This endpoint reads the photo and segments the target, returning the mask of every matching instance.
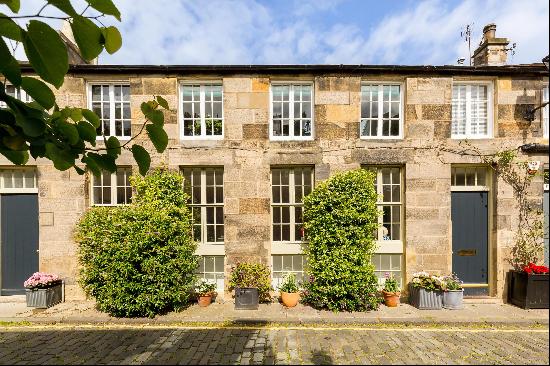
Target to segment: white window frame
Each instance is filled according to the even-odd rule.
[[[452,116],[451,119],[451,138],[460,140],[469,139],[490,139],[494,137],[493,133],[494,123],[494,86],[492,81],[464,81],[456,80],[452,82],[451,91],[451,108],[453,108],[452,104],[454,87],[457,85],[464,85],[468,86],[466,93],[466,133],[463,135],[457,135],[452,133]],[[473,134],[471,132],[471,90],[470,86],[475,86],[480,85],[487,86],[487,135]]]
[[[402,82],[397,82],[373,81],[365,80],[361,82],[361,87],[369,85],[374,85],[378,86],[378,106],[379,110],[378,117],[378,127],[377,136],[363,136],[361,133],[362,118],[361,111],[361,106],[363,97],[361,90],[360,97],[359,122],[359,137],[363,140],[376,140],[380,139],[387,140],[396,140],[403,139],[404,121],[405,120],[404,115],[404,92],[405,84]],[[383,110],[383,86],[386,85],[393,86],[395,85],[400,87],[400,107],[399,111],[400,115],[399,122],[399,136],[382,136],[383,124],[384,119],[382,114]],[[391,130],[391,123],[390,128]]]
[[[400,257],[400,264],[399,269],[395,270],[396,269],[384,269],[376,267],[376,264],[372,263],[375,265],[375,274],[378,279],[378,285],[381,289],[384,285],[385,281],[385,273],[394,274],[399,274],[400,280],[399,286],[403,289],[403,282],[404,278],[403,274],[404,264],[404,255],[401,253],[382,253],[376,252],[373,256],[373,260],[375,255],[380,257],[385,256],[390,256],[390,267],[393,265],[392,261],[391,256],[396,255]],[[379,278],[378,274],[383,274]]]
[[[113,172],[115,173],[110,173],[111,177],[111,186],[110,184],[111,192],[111,203],[109,204],[99,203],[95,203],[94,188],[99,186],[94,185],[94,181],[96,177],[90,173],[90,206],[115,206],[126,205],[130,203],[131,201],[127,203],[118,203],[117,196],[118,187],[122,187],[126,188],[130,186],[123,185],[125,186],[119,186],[117,182],[117,172]],[[126,174],[132,175],[132,167],[128,166],[119,166],[118,169],[123,169],[127,171]],[[100,187],[108,187],[103,185]],[[100,173],[103,174],[103,171]]]
[[[0,193],[38,193],[38,185],[37,172],[36,167],[32,166],[25,167],[9,166],[0,167]],[[33,172],[33,187],[27,187],[26,184],[27,183],[25,178],[23,175],[23,183],[24,187],[17,188],[13,187],[6,188],[4,180],[4,172],[8,172],[6,171],[12,172],[16,171],[20,171],[24,174],[28,172]],[[12,178],[13,180],[13,173]]]
[[[33,101],[32,97],[29,95],[27,93],[24,89],[16,87],[14,87],[15,89],[15,98],[25,103],[29,103]],[[0,107],[3,108],[7,108],[7,104],[5,102],[1,101],[0,102]],[[9,86],[13,86],[11,83],[7,82],[5,84],[4,82],[5,89]],[[5,93],[9,95],[7,92]]]
[[[130,108],[130,115],[131,113],[131,99],[132,95],[131,88],[129,81],[117,81],[107,80],[103,82],[97,81],[87,83],[87,108],[93,111],[93,101],[92,86],[102,86],[109,85],[109,104],[110,112],[109,116],[110,124],[110,130],[115,133],[110,135],[105,135],[107,138],[112,136],[116,137],[119,141],[126,141],[132,139],[132,127],[130,127],[130,136],[116,136],[115,111],[114,86],[129,86]],[[103,137],[100,133],[95,140],[103,141]],[[130,126],[132,123],[132,116],[130,116]],[[101,120],[102,116],[98,116]],[[124,129],[124,126],[121,127]]]
[[[295,233],[296,218],[295,217],[295,207],[302,207],[302,218],[303,216],[303,211],[304,203],[295,203],[295,169],[300,169],[307,168],[311,169],[311,175],[312,191],[315,187],[315,170],[314,166],[307,165],[299,166],[273,166],[270,170],[270,198],[271,206],[270,204],[271,218],[270,235],[272,244],[276,246],[283,246],[288,245],[297,247],[301,244],[307,243],[308,241],[296,240]],[[289,213],[290,237],[290,241],[275,241],[273,237],[273,228],[274,224],[273,222],[274,212],[273,214],[274,207],[290,207]],[[277,170],[280,169],[289,169],[289,199],[290,203],[274,203],[272,190],[273,184],[273,170]],[[283,253],[275,252],[272,254],[297,254],[292,251],[289,253]],[[302,191],[302,201],[304,196]]]
[[[284,275],[288,273],[292,273],[296,274],[301,273],[303,278],[306,274],[306,258],[305,254],[299,253],[287,254],[289,253],[280,254],[272,253],[271,258],[271,277],[273,289],[278,292],[279,292],[278,286],[282,283],[282,279],[275,278],[275,273],[280,273]],[[274,264],[274,256],[290,256],[292,257],[298,255],[302,257],[302,271],[293,270],[283,271],[285,270],[279,271],[275,271]],[[294,268],[294,257],[293,260],[292,258]]]
[[[225,133],[224,104],[224,88],[222,80],[185,80],[179,82],[178,91],[178,116],[180,136],[180,140],[223,140]],[[183,86],[195,86],[197,85],[200,87],[200,102],[201,128],[201,135],[189,136],[184,136],[184,126],[183,103]],[[221,116],[222,124],[222,131],[221,135],[206,135],[205,96],[204,87],[208,85],[217,85],[221,86],[222,92],[221,100],[222,118]]]
[[[216,285],[216,290],[221,293],[223,293],[225,284],[225,257],[222,253],[222,255],[199,255],[198,260],[203,262],[203,266],[204,270],[203,272],[198,271],[200,267],[197,267],[196,275],[201,279],[202,279],[208,283],[213,283]],[[223,261],[222,270],[221,272],[207,272],[205,264],[206,257],[222,257]],[[204,278],[206,274],[212,274],[217,275],[222,274],[221,280],[215,280],[215,284],[212,280]],[[214,261],[214,270],[216,265]]]
[[[201,211],[201,240],[196,242],[198,242],[200,246],[224,246],[226,234],[225,213],[225,170],[223,166],[184,166],[180,168],[182,176],[186,169],[191,170],[200,170],[201,178],[200,188],[201,194],[201,198],[200,203],[196,204],[190,203],[188,205],[191,210],[196,207],[199,207]],[[212,242],[207,239],[207,207],[222,207],[224,219],[223,225],[224,233],[224,241],[216,241]],[[206,169],[222,170],[222,187],[224,194],[222,203],[207,203],[207,195],[206,190],[207,186],[206,181]],[[214,212],[214,220],[216,215],[216,209]],[[216,196],[216,192],[214,190],[214,197]],[[220,225],[215,222],[215,226]],[[215,182],[214,180],[214,186],[217,186]],[[214,255],[209,253],[208,255]],[[206,255],[208,254],[200,253]]]
[[[314,93],[314,81],[299,81],[271,81],[269,89],[269,139],[273,141],[313,141],[315,136],[314,105],[315,98]],[[301,86],[306,85],[311,87],[311,132],[310,136],[294,136],[293,122],[294,118],[294,96],[293,89],[294,85],[299,85]],[[280,86],[283,85],[290,85],[289,100],[289,136],[273,136],[273,86]],[[290,125],[290,121],[292,121],[292,126]]]
[[[451,191],[490,191],[491,179],[491,171],[488,166],[478,165],[469,165],[471,164],[459,165],[451,165]],[[456,175],[455,173],[456,169],[470,169],[474,169],[474,185],[468,184],[466,176],[466,170],[465,171],[465,185],[456,185]],[[485,184],[482,185],[478,185],[478,170],[485,170]]]
[[[549,123],[549,119],[550,105],[546,105],[544,108],[540,108],[542,109],[541,113],[541,117],[543,130],[543,138],[548,139],[549,139],[549,130],[550,128]],[[541,95],[542,96],[542,103],[545,103],[549,101],[549,83],[547,82],[543,84],[543,87]]]

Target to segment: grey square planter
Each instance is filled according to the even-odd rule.
[[[413,306],[421,310],[437,310],[442,309],[443,305],[443,298],[442,291],[429,291],[423,288],[416,288],[410,284],[409,287],[409,303]]]
[[[62,283],[46,288],[42,288],[26,289],[26,302],[28,307],[43,308],[48,308],[62,302],[63,298]]]
[[[235,310],[254,310],[258,309],[259,303],[259,294],[257,288],[235,288]]]

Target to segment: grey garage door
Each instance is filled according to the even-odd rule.
[[[1,242],[1,269],[0,278],[2,295],[7,295],[24,294],[24,289],[23,282],[31,275],[38,270],[38,198],[36,194],[6,194],[0,196]]]

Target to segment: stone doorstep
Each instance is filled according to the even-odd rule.
[[[26,296],[24,295],[12,295],[10,296],[0,296],[0,303],[25,303],[26,301]]]

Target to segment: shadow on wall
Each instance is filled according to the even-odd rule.
[[[0,330],[0,349],[4,355],[0,360],[0,364],[13,364],[17,362],[47,364],[132,364],[235,364],[248,363],[271,364],[278,363],[295,364],[309,361],[318,364],[333,364],[333,357],[324,349],[330,349],[330,341],[312,344],[309,340],[296,330],[277,331],[260,328],[226,328],[208,329],[160,328],[127,329],[119,328],[89,329],[81,328],[41,330],[25,329],[21,330]]]

